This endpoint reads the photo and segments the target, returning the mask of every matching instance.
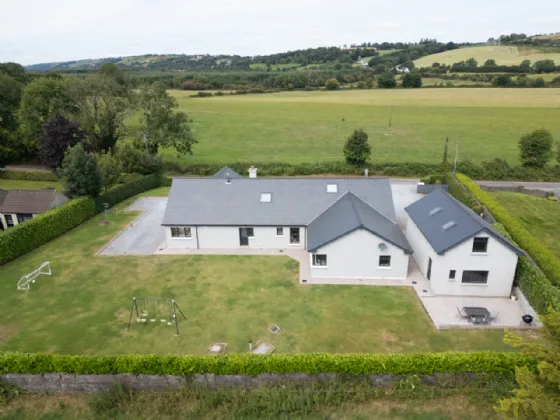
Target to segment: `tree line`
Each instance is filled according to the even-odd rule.
[[[192,146],[196,141],[191,131],[189,117],[184,112],[177,112],[178,105],[176,100],[168,94],[166,85],[158,82],[144,84],[135,89],[129,85],[121,70],[115,64],[105,63],[94,76],[63,78],[57,75],[48,74],[40,77],[32,77],[17,63],[1,63],[0,68],[0,167],[24,160],[37,160],[66,176],[69,172],[64,166],[65,157],[72,151],[75,162],[81,162],[74,167],[77,172],[88,170],[96,173],[106,166],[105,188],[115,180],[111,173],[119,172],[152,173],[162,166],[157,154],[160,147],[172,147],[179,153],[192,153]],[[139,124],[134,132],[127,131],[124,121],[133,114],[139,114]],[[70,195],[81,195],[78,189],[68,191]]]

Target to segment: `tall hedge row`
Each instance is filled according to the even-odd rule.
[[[463,174],[457,174],[457,178],[479,202],[486,206],[499,223],[500,222],[504,226],[511,236],[531,257],[538,265],[547,277],[553,282],[555,286],[560,286],[560,260],[536,238],[527,231],[515,217],[510,214],[487,192],[483,190],[467,176]]]
[[[70,201],[59,207],[42,214],[26,222],[0,233],[0,266],[25,254],[72,229],[104,209],[103,203],[107,203],[111,206],[137,194],[160,186],[162,181],[159,175],[151,175],[135,179],[125,184],[118,185],[95,199],[88,197],[81,197]]]
[[[560,288],[556,287],[542,272],[539,268],[534,265],[527,257],[519,257],[515,275],[515,282],[521,289],[531,305],[538,313],[545,314],[552,308],[553,310],[560,311]],[[493,227],[514,242],[509,233],[501,223],[494,223]]]
[[[23,171],[11,171],[7,170],[5,171],[0,171],[0,179],[28,180],[33,181],[38,181],[55,182],[58,180],[56,174],[52,172],[48,172],[30,171],[29,172]]]
[[[173,355],[138,355],[106,356],[0,353],[0,374],[15,373],[37,374],[46,373],[90,374],[114,374],[121,373],[167,375],[187,375],[207,373],[229,375],[237,374],[252,375],[267,373],[303,373],[380,374],[431,374],[435,372],[461,373],[466,372],[506,373],[514,372],[516,366],[525,366],[534,367],[534,361],[521,353],[477,352],[473,353],[380,354],[330,354],[324,353],[302,354],[254,355],[244,353],[215,356]]]
[[[142,192],[159,187],[163,181],[159,175],[149,175],[147,176],[139,177],[126,183],[117,185],[113,187],[106,192],[101,194],[95,199],[96,207],[96,211],[100,212],[104,210],[104,203],[108,203],[110,208],[111,207],[124,200]]]
[[[0,234],[0,266],[29,252],[72,229],[85,221],[95,215],[95,205],[94,200],[89,197],[82,197],[68,202],[59,207],[42,214],[24,223],[19,224]]]
[[[472,197],[457,180],[453,173],[448,173],[446,177],[445,176],[445,181],[448,185],[448,191],[451,195],[464,204],[473,210],[478,214],[482,213],[483,209]]]

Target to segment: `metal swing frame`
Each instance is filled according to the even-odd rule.
[[[150,302],[164,302],[168,304],[170,309],[169,313],[170,317],[170,322],[174,322],[176,327],[176,334],[179,335],[178,319],[177,312],[183,317],[186,322],[187,319],[174,299],[161,298],[149,297],[132,297],[132,303],[127,330],[130,330],[132,319],[134,312],[136,312],[136,317],[139,318],[140,314],[139,310],[143,311],[146,306],[145,305]]]
[[[30,283],[35,282],[35,279],[41,275],[51,275],[52,273],[50,267],[50,262],[45,260],[40,267],[27,275],[21,277],[17,285],[18,290],[30,289]]]

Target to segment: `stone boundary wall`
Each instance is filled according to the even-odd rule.
[[[556,195],[553,192],[536,189],[530,189],[523,186],[488,186],[479,184],[480,188],[487,191],[494,192],[510,192],[527,194],[541,198],[545,198]]]
[[[120,383],[136,390],[163,391],[176,391],[189,386],[204,386],[211,389],[234,387],[253,388],[265,385],[279,385],[289,383],[299,383],[311,385],[317,382],[333,381],[338,377],[342,379],[347,376],[332,373],[312,374],[301,373],[248,375],[228,375],[198,374],[191,376],[116,374],[95,375],[51,374],[0,374],[0,380],[12,384],[32,393],[92,393],[105,390],[116,383]],[[435,373],[431,375],[417,375],[422,384],[430,386],[448,386],[452,383],[458,386],[463,386],[477,377],[485,374],[467,373],[456,374],[442,373]],[[359,377],[370,382],[372,387],[389,387],[397,383],[401,376],[395,375],[367,374]]]

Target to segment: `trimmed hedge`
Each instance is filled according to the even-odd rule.
[[[72,229],[95,215],[95,205],[94,200],[89,197],[82,197],[77,199],[69,201],[61,206],[40,215],[24,223],[19,224],[0,234],[0,266],[27,253]]]
[[[457,180],[452,173],[448,173],[445,179],[448,186],[448,191],[451,195],[464,204],[470,208],[478,214],[481,214],[483,211],[482,207],[478,204]]]
[[[41,172],[31,171],[27,172],[23,171],[8,171],[0,171],[0,179],[26,180],[35,181],[55,182],[59,180],[54,172]]]
[[[435,372],[458,373],[468,372],[511,373],[519,366],[535,367],[534,360],[520,353],[474,352],[468,353],[383,354],[331,354],[323,353],[301,354],[253,355],[242,353],[219,356],[171,355],[141,355],[101,356],[5,353],[0,353],[0,374],[15,373],[33,374],[50,373],[89,374],[114,374],[121,373],[167,375],[189,375],[206,373],[228,375],[238,374],[247,375],[257,375],[267,373],[304,373],[315,374],[319,373],[364,374],[431,374]]]
[[[457,178],[477,200],[487,208],[497,221],[503,225],[512,237],[531,257],[555,286],[560,286],[560,260],[536,238],[527,231],[515,217],[511,215],[495,200],[487,192],[483,190],[467,176],[462,174],[457,174]]]
[[[149,175],[134,179],[124,184],[120,184],[113,187],[108,191],[99,195],[95,200],[97,212],[102,212],[104,209],[104,203],[108,203],[110,208],[111,207],[124,200],[142,192],[159,187],[162,182],[160,175]]]
[[[531,305],[538,313],[545,314],[551,309],[556,311],[560,311],[560,289],[552,284],[548,278],[543,274],[541,270],[537,267],[526,257],[519,257],[515,275],[515,283],[521,289]],[[503,225],[499,223],[494,223],[493,226],[501,233],[515,243]]]

